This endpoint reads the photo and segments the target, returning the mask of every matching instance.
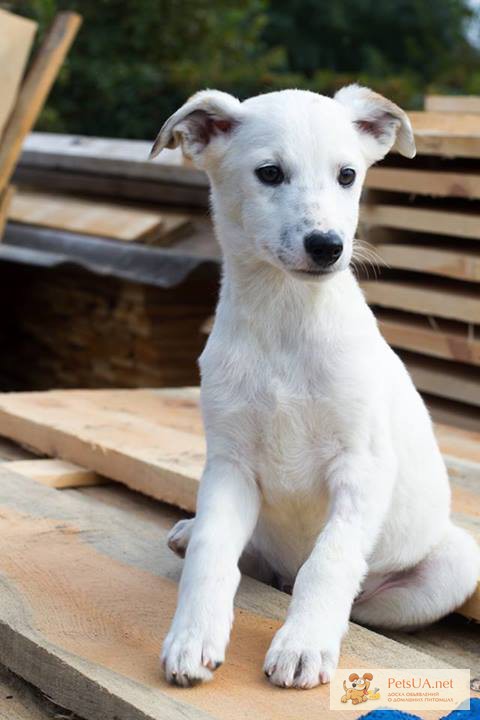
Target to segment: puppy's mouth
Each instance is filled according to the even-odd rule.
[[[316,279],[332,275],[336,271],[333,269],[290,269],[289,271],[292,275],[301,279]]]

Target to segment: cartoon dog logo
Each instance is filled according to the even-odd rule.
[[[373,675],[370,673],[365,673],[361,679],[357,673],[351,673],[348,679],[351,686],[347,686],[346,681],[343,681],[343,685],[345,693],[341,698],[341,703],[346,703],[349,699],[354,705],[365,702],[369,699],[369,690],[370,684],[373,679]]]

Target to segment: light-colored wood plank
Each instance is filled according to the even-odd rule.
[[[57,459],[37,459],[33,460],[13,461],[2,464],[4,468],[30,478],[49,487],[58,489],[80,487],[100,484],[106,480],[101,478],[98,474],[68,461]]]
[[[150,239],[153,243],[161,237],[163,222],[160,213],[139,208],[124,206],[111,202],[31,191],[21,190],[16,193],[10,209],[9,219],[17,222],[29,224],[126,241]]]
[[[400,314],[398,316],[387,311],[378,310],[376,314],[381,332],[389,344],[394,347],[435,357],[476,365],[480,365],[480,331],[472,326],[464,325],[460,327],[453,323],[438,322],[434,324],[430,324],[427,318],[418,315],[412,316]]]
[[[436,433],[442,453],[449,456],[476,463],[480,470],[480,424],[478,432],[470,431],[441,423],[436,423]]]
[[[138,390],[126,391],[54,391],[43,393],[4,394],[0,396],[0,434],[28,445],[42,454],[68,460],[158,499],[171,503],[190,511],[194,511],[199,478],[203,469],[205,449],[197,403],[192,401],[163,399],[160,393]]]
[[[453,363],[441,360],[427,358],[423,356],[401,353],[417,388],[424,392],[470,404],[480,407],[480,369],[471,367],[467,370],[464,365],[459,367]]]
[[[437,197],[453,197],[473,199],[480,199],[480,174],[476,173],[455,171],[456,172],[446,172],[437,169],[433,170],[387,167],[378,167],[374,166],[367,172],[365,186],[372,190],[380,190]]]
[[[393,243],[381,243],[375,246],[375,250],[384,263],[391,268],[411,270],[472,282],[480,282],[480,249],[477,253],[454,248],[448,249],[418,244],[413,245],[395,242]]]
[[[128,140],[64,134],[34,132],[29,135],[24,144],[21,160],[21,164],[33,168],[48,170],[57,170],[101,176],[116,177],[118,186],[119,178],[141,181],[152,181],[194,187],[204,190],[208,187],[207,177],[204,172],[183,164],[181,149],[165,150],[153,162],[148,160],[153,140]]]
[[[426,112],[442,112],[465,113],[480,113],[480,96],[470,95],[427,95],[425,98],[424,108]]]
[[[21,151],[22,144],[27,134],[31,131],[33,127],[78,30],[81,22],[80,16],[72,12],[63,12],[58,14],[30,68],[18,94],[14,108],[5,127],[0,150],[0,188],[5,187],[12,174]]]
[[[0,142],[6,124],[15,104],[17,95],[30,52],[32,44],[37,28],[37,23],[31,20],[0,9],[0,81],[2,96],[0,107]]]
[[[9,185],[2,191],[0,191],[0,243],[3,237],[4,231],[11,205],[15,190],[13,186]]]
[[[190,227],[189,216],[182,213],[177,213],[165,210],[161,212],[143,207],[98,200],[91,198],[23,190],[19,190],[15,195],[9,211],[9,219],[21,223],[36,225],[66,231],[103,237],[130,242],[137,241],[158,245],[166,245]]]
[[[426,315],[431,315],[449,319],[457,320],[468,323],[480,323],[480,294],[474,291],[455,289],[422,283],[422,285],[411,282],[405,282],[380,280],[381,281],[363,281],[361,284],[369,304],[389,308]]]
[[[445,211],[440,209],[409,206],[382,204],[366,204],[361,207],[360,218],[369,227],[383,227],[396,228],[405,230],[480,240],[480,214],[472,212]]]
[[[0,660],[62,705],[89,720],[112,718],[119,720],[208,720],[234,720],[252,715],[258,720],[295,720],[299,717],[350,718],[351,712],[330,712],[328,686],[304,693],[282,692],[272,687],[262,675],[262,660],[272,636],[284,617],[289,597],[248,578],[243,579],[236,601],[236,619],[226,661],[211,684],[186,691],[166,685],[159,668],[158,651],[173,614],[181,562],[164,545],[170,517],[152,522],[78,494],[59,493],[0,470],[2,490],[0,520],[2,591],[0,599]],[[446,664],[352,624],[342,647],[340,667],[440,667]]]
[[[480,158],[480,128],[478,122],[478,115],[471,113],[456,114],[436,112],[410,112],[409,117],[412,123],[418,154],[436,155],[452,157],[463,157]]]

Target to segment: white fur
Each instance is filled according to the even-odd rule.
[[[213,330],[201,359],[202,403],[208,450],[195,521],[183,521],[172,531],[170,543],[177,551],[187,549],[176,614],[162,653],[167,680],[183,685],[207,679],[223,660],[233,617],[233,601],[240,577],[238,563],[245,547],[262,564],[264,577],[295,585],[286,622],[274,638],[263,668],[271,681],[280,686],[310,687],[328,680],[337,663],[349,616],[371,625],[409,627],[433,621],[458,606],[474,589],[479,569],[479,551],[471,537],[451,524],[449,483],[427,411],[403,365],[384,340],[349,268],[357,222],[360,190],[368,165],[382,156],[397,142],[398,150],[411,157],[415,151],[410,125],[402,110],[365,88],[352,86],[333,99],[301,91],[285,91],[256,97],[241,103],[226,94],[208,90],[196,95],[164,125],[154,151],[178,144],[210,175],[216,231],[224,253],[223,284]],[[343,238],[344,252],[326,276],[308,275],[313,266],[302,245],[304,235],[312,230],[335,231]],[[253,170],[267,161],[282,165],[289,181],[276,187],[261,185]],[[358,178],[352,188],[342,188],[337,181],[338,169],[345,165],[355,168]]]

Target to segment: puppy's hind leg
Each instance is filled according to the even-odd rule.
[[[184,558],[192,532],[195,518],[183,519],[177,522],[170,531],[167,537],[167,543],[169,548],[180,557]]]
[[[361,596],[353,605],[351,615],[352,619],[362,624],[378,627],[409,630],[434,622],[459,607],[474,592],[480,573],[480,551],[475,541],[466,531],[451,524],[441,542],[414,568],[389,576],[387,580],[365,598]]]

